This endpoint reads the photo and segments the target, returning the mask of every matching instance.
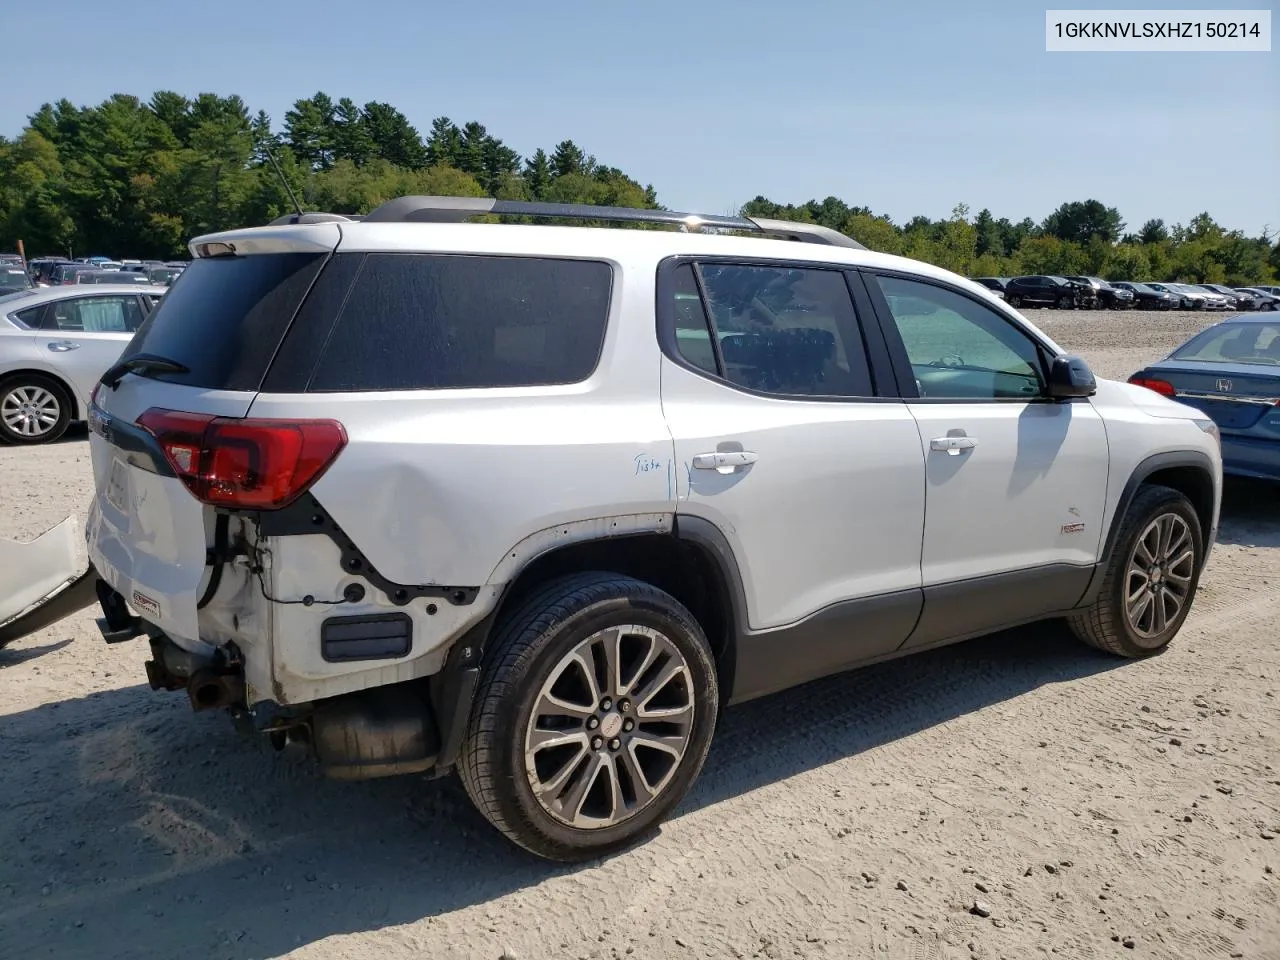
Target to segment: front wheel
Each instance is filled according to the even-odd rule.
[[[568,862],[590,859],[627,847],[657,826],[686,793],[704,764],[719,710],[719,693],[711,649],[698,622],[675,598],[643,581],[608,573],[587,573],[551,581],[522,601],[501,622],[473,705],[459,765],[460,778],[471,800],[491,824],[518,845],[545,859]]]
[[[1083,642],[1110,653],[1129,658],[1146,657],[1163,649],[1174,638],[1190,611],[1198,583],[1204,550],[1203,535],[1197,514],[1185,495],[1168,487],[1153,485],[1140,488],[1128,510],[1116,540],[1097,598],[1089,609],[1067,619],[1072,630]]]
[[[1011,307],[1016,309],[1020,306],[1022,301],[1020,297],[1015,295],[1011,295],[1006,297],[1007,302]]]

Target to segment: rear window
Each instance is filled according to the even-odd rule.
[[[586,380],[598,364],[606,331],[612,281],[611,266],[597,261],[498,256],[397,254],[341,254],[337,259],[363,256],[363,261],[312,374],[307,389],[314,392],[470,388],[567,384]],[[185,274],[173,289],[180,291],[191,280]]]
[[[236,390],[257,390],[293,316],[324,261],[324,253],[285,253],[264,255],[199,259],[184,271],[143,324],[122,356],[145,352],[181,363],[190,369],[186,374],[147,372],[153,378],[197,387]]]
[[[1229,323],[1207,330],[1174,352],[1171,359],[1183,361],[1210,362],[1224,362],[1276,366],[1280,366],[1280,323],[1249,322]]]

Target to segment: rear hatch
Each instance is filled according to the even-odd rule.
[[[277,231],[262,228],[235,242],[234,256],[228,247],[202,251],[146,319],[112,371],[95,390],[89,416],[91,456],[96,490],[85,531],[91,560],[100,575],[143,617],[177,640],[198,641],[197,604],[214,526],[214,508],[200,499],[201,436],[219,417],[242,418],[247,414],[285,332],[340,235],[334,224],[320,224]],[[184,420],[164,412],[182,412]]]

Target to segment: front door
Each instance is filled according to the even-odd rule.
[[[921,563],[926,608],[908,645],[917,646],[975,633],[1070,607],[1080,598],[1092,573],[1100,545],[1108,469],[1108,443],[1101,418],[1088,401],[1054,402],[1045,398],[1047,351],[1033,336],[990,307],[951,287],[920,279],[885,274],[866,278],[882,294],[891,340],[896,333],[920,393],[907,405],[919,424],[926,469],[926,519]]]
[[[917,427],[904,402],[876,397],[863,338],[845,274],[841,270],[773,264],[704,261],[671,267],[660,305],[668,325],[662,365],[662,407],[675,443],[677,524],[692,516],[712,523],[728,541],[741,572],[748,621],[739,630],[755,635],[754,651],[771,645],[768,655],[745,662],[751,643],[740,640],[736,695],[751,695],[894,650],[909,633],[920,611],[920,543],[924,518],[924,461]]]

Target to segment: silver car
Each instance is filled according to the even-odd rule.
[[[41,288],[0,296],[0,441],[19,444],[38,444],[59,439],[72,421],[85,419],[91,394],[99,378],[113,364],[167,288],[153,285],[91,284]]]

